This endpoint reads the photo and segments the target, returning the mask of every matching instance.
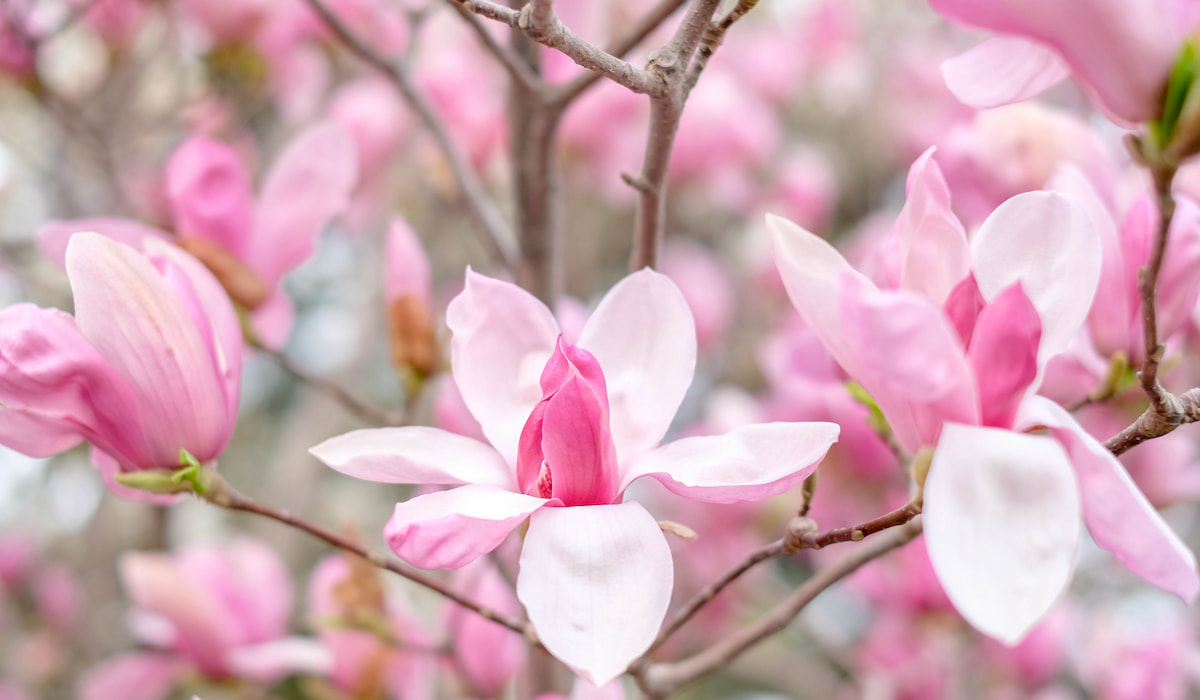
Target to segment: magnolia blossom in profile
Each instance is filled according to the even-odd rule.
[[[1161,115],[1164,90],[1175,58],[1200,17],[1200,4],[1181,0],[929,0],[933,9],[954,22],[1000,34],[942,66],[948,87],[966,104],[983,109],[1030,98],[1070,75],[1074,76],[1107,114],[1128,124],[1148,121]]]
[[[384,533],[391,548],[403,559],[422,568],[460,568],[494,549],[527,519],[516,592],[545,647],[588,681],[601,686],[617,676],[652,643],[666,611],[674,582],[671,553],[658,524],[640,503],[624,500],[625,489],[637,478],[650,476],[678,495],[698,501],[724,503],[765,498],[790,489],[811,474],[839,433],[832,423],[776,423],[745,426],[722,436],[687,438],[659,447],[691,381],[697,354],[694,322],[682,295],[668,277],[647,269],[633,274],[611,289],[587,321],[576,344],[564,340],[551,310],[519,287],[467,271],[465,290],[448,306],[453,378],[491,445],[426,426],[363,430],[336,437],[313,448],[311,452],[335,470],[378,482],[452,485],[458,488],[421,495],[397,505]]]
[[[1010,644],[1018,642],[1062,594],[1074,569],[1082,518],[1094,540],[1140,577],[1190,602],[1200,588],[1194,556],[1153,509],[1112,454],[1086,432],[1058,405],[1036,394],[1048,360],[1066,348],[1087,317],[1101,273],[1100,240],[1085,211],[1075,200],[1054,191],[1019,194],[996,209],[969,241],[949,206],[949,194],[930,152],[917,161],[909,175],[908,201],[894,229],[884,259],[890,289],[881,289],[857,271],[828,243],[784,219],[770,218],[779,270],[793,303],[839,364],[876,400],[901,446],[912,452],[935,448],[924,488],[924,529],[931,562],[952,603],[975,628]]]
[[[330,651],[317,640],[286,636],[293,600],[291,573],[271,548],[260,542],[241,538],[217,547],[194,547],[174,553],[129,552],[117,561],[120,580],[135,608],[128,618],[132,633],[147,649],[108,659],[88,672],[80,683],[80,700],[159,700],[194,673],[215,681],[245,679],[270,685],[297,671],[325,675],[334,668]]]
[[[242,340],[239,322],[226,294],[208,270],[176,247],[148,238],[142,252],[94,233],[72,235],[65,251],[65,265],[74,295],[75,318],[62,311],[22,303],[0,311],[0,443],[34,457],[50,456],[86,440],[94,446],[94,459],[109,479],[118,472],[179,467],[183,449],[203,463],[216,459],[233,433],[240,385]]]

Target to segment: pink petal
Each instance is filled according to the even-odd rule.
[[[530,294],[515,285],[483,276],[468,269],[464,289],[447,307],[447,324],[453,334],[451,345],[452,373],[465,403],[489,440],[510,464],[516,464],[519,437],[530,413],[543,397],[538,378],[554,350],[559,331],[557,324],[549,309]]]
[[[1026,429],[1041,426],[1048,427],[1069,453],[1083,501],[1083,516],[1089,532],[1099,546],[1111,552],[1131,571],[1154,585],[1175,595],[1190,604],[1200,590],[1195,557],[1150,504],[1115,457],[1078,425],[1072,416],[1059,406],[1044,398],[1033,396],[1022,407],[1019,421]]]
[[[978,285],[972,272],[951,290],[943,306],[943,310],[957,333],[963,347],[969,347],[973,334],[978,315],[986,303],[979,290]]]
[[[862,288],[874,288],[874,284],[852,268],[837,250],[824,240],[789,221],[769,214],[765,220],[772,234],[775,261],[787,292],[794,306],[831,355],[849,371],[842,359],[851,355],[840,310],[829,301],[837,297],[840,280],[855,279]]]
[[[1131,330],[1137,307],[1136,275],[1129,276],[1126,269],[1139,267],[1145,259],[1131,266],[1127,256],[1135,250],[1126,250],[1112,215],[1084,174],[1074,166],[1061,166],[1045,187],[1071,195],[1084,209],[1096,230],[1102,252],[1101,271],[1096,294],[1087,319],[1088,326],[1096,346],[1107,357],[1118,351],[1130,352]],[[1157,221],[1157,211],[1153,213],[1152,219],[1142,215],[1142,207],[1136,206],[1129,213],[1128,223]],[[1139,204],[1151,204],[1143,199]]]
[[[1183,39],[1193,27],[1174,9],[1181,4],[1171,0],[1066,0],[1055,2],[1036,0],[1009,0],[1005,2],[979,2],[975,0],[930,0],[934,9],[952,20],[975,27],[1024,37],[1041,42],[1058,52],[1107,112],[1128,123],[1144,121],[1157,116],[1161,91]]]
[[[239,153],[227,144],[202,136],[193,136],[181,144],[172,155],[166,167],[166,193],[172,207],[177,235],[213,240],[240,259],[246,258],[251,230],[253,211],[251,177]]]
[[[1200,207],[1190,199],[1179,197],[1171,225],[1171,229],[1159,282],[1157,311],[1159,332],[1163,338],[1170,338],[1185,327],[1197,303],[1197,299],[1200,294]]]
[[[79,332],[132,387],[151,455],[155,466],[169,467],[179,464],[179,450],[186,449],[202,461],[214,458],[230,435],[225,385],[203,335],[162,275],[142,256],[130,248],[89,232],[73,236],[67,250],[67,270],[73,287]]]
[[[314,250],[317,234],[346,207],[358,176],[358,169],[353,140],[348,132],[336,122],[324,122],[308,129],[294,139],[279,157],[266,177],[255,212],[253,235],[247,260],[272,288],[277,285],[281,277],[308,258]]]
[[[386,299],[390,301],[412,295],[429,305],[432,285],[429,259],[419,238],[404,218],[396,217],[389,224],[386,240]]]
[[[287,631],[293,603],[292,578],[287,566],[273,548],[262,542],[245,537],[237,537],[219,547],[201,547],[185,550],[176,555],[176,563],[189,578],[218,595],[226,614],[237,620],[239,629],[238,642],[242,644],[264,642],[282,637]]]
[[[214,592],[180,569],[170,557],[160,554],[134,552],[124,554],[118,561],[118,572],[127,594],[134,605],[168,620],[176,630],[177,650],[206,674],[218,677],[226,673],[225,654],[237,637],[239,624],[224,610]]]
[[[606,294],[583,328],[578,345],[590,351],[600,363],[607,383],[612,434],[618,458],[624,460],[657,445],[665,434],[693,378],[697,351],[695,326],[684,296],[667,276],[645,268],[627,276]]]
[[[636,501],[614,505],[541,509],[532,517],[521,554],[517,593],[547,650],[591,683],[602,686],[625,671],[629,664],[649,647],[656,635],[667,610],[673,586],[673,567],[670,551],[656,521]]]
[[[80,681],[78,694],[79,700],[162,700],[180,683],[187,667],[175,657],[166,654],[152,653],[133,653],[109,659],[90,669]]]
[[[59,310],[41,309],[29,304],[18,304],[0,311],[0,403],[4,404],[5,424],[0,430],[0,442],[28,454],[48,456],[77,442],[70,437],[72,433],[120,457],[131,468],[155,466],[142,433],[136,398],[128,384],[91,345],[81,337],[72,318]]]
[[[285,293],[278,288],[264,303],[251,312],[250,319],[250,325],[258,341],[266,348],[280,350],[287,341],[294,322],[295,312],[292,302]]]
[[[1056,192],[1030,192],[1017,195],[999,206],[984,222],[971,242],[976,278],[984,298],[991,299],[1018,280],[1042,319],[1042,338],[1038,358],[1039,368],[1044,368],[1049,358],[1064,351],[1088,315],[1099,283],[1102,260],[1099,236],[1083,207],[1073,199]]]
[[[438,429],[420,426],[394,428],[362,429],[331,438],[309,449],[310,453],[333,469],[360,479],[385,483],[454,485],[480,483],[511,489],[516,486],[512,469],[493,448],[476,440]]]
[[[226,664],[233,675],[260,683],[273,684],[290,675],[298,673],[322,676],[328,674],[333,669],[333,657],[329,649],[318,640],[295,637],[289,637],[255,645],[243,646],[231,650],[227,657]]]
[[[532,513],[547,503],[547,499],[537,498],[486,485],[472,484],[447,491],[425,494],[396,505],[394,513],[384,529],[384,536],[392,550],[401,558],[418,568],[460,568],[496,548],[509,534]]]
[[[169,240],[166,233],[132,220],[100,217],[96,218],[52,221],[44,225],[37,233],[38,247],[58,265],[65,268],[66,251],[69,240],[76,232],[91,231],[141,251],[146,240],[155,239],[165,241]]]
[[[191,302],[190,315],[205,339],[223,386],[228,434],[233,432],[240,394],[241,373],[244,351],[242,323],[226,291],[206,267],[196,259],[175,246],[156,240],[146,240],[143,245],[146,256],[156,265],[164,268],[171,267],[181,272],[186,280],[179,280],[177,298]]]
[[[1019,283],[1014,283],[985,307],[979,315],[968,354],[978,384],[982,425],[1003,428],[1011,427],[1017,408],[1038,371],[1037,358],[1041,329],[1036,309],[1024,294]]]
[[[453,641],[452,647],[456,666],[479,695],[494,697],[499,694],[511,678],[524,666],[527,657],[526,646],[518,636],[494,623],[456,606],[452,606],[446,621],[446,627]],[[507,615],[519,615],[520,607],[513,589],[488,559],[481,559],[461,570],[456,580],[465,594],[492,609]]]
[[[1080,497],[1067,455],[1057,442],[1047,437],[1026,435],[1006,430],[949,423],[944,426],[924,488],[924,532],[931,563],[950,600],[967,621],[978,630],[1011,646],[1019,642],[1065,590],[1072,573],[1080,532]]]
[[[1037,95],[1070,76],[1070,68],[1055,52],[1038,43],[1015,37],[1003,36],[986,40],[968,51],[944,62],[941,68],[947,87],[962,103],[977,109],[987,109],[1026,100]]]
[[[942,423],[952,421],[973,424],[979,421],[979,403],[973,372],[955,331],[944,314],[927,300],[908,292],[880,292],[853,276],[845,276],[836,298],[840,307],[846,344],[845,355],[835,357],[847,372],[865,388],[879,405],[900,443],[911,451],[936,442]]]
[[[887,249],[889,280],[893,287],[914,291],[940,305],[945,301],[953,288],[971,272],[970,253],[962,225],[951,209],[949,189],[934,157],[935,148],[929,148],[911,167],[908,175],[906,203],[892,230]]]
[[[839,435],[839,426],[833,423],[781,423],[743,426],[724,435],[684,438],[638,456],[624,476],[624,486],[641,476],[652,476],[677,495],[697,501],[719,503],[759,500],[785,492],[797,485],[812,473]]]
[[[576,376],[568,380],[548,401],[545,409],[542,436],[542,449],[553,480],[550,497],[559,499],[567,506],[604,505],[613,503],[617,499],[619,478],[613,439],[606,420],[602,400],[582,378]]]

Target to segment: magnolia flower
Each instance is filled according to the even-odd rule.
[[[118,563],[118,571],[124,588],[135,607],[128,620],[135,637],[150,649],[115,657],[91,669],[81,681],[79,697],[83,700],[160,700],[193,672],[215,681],[239,678],[274,684],[293,672],[326,673],[333,667],[330,652],[315,640],[286,636],[292,604],[291,575],[274,550],[251,539],[237,539],[220,547],[195,547],[171,554],[140,552],[124,553]]]
[[[455,485],[459,488],[422,495],[398,505],[384,532],[390,547],[403,559],[422,568],[459,568],[491,551],[527,519],[516,592],[546,648],[585,678],[600,686],[617,676],[651,644],[665,614],[672,589],[673,569],[669,547],[654,518],[638,502],[622,500],[629,483],[643,476],[654,477],[673,493],[696,500],[724,503],[763,498],[786,491],[808,477],[838,435],[838,426],[828,423],[777,423],[746,426],[722,436],[689,438],[658,447],[691,381],[697,355],[694,323],[681,293],[667,277],[648,269],[632,274],[612,289],[586,322],[577,346],[563,339],[551,311],[521,288],[468,271],[465,289],[448,307],[453,375],[465,401],[491,445],[425,426],[363,430],[336,437],[313,448],[312,453],[332,468],[357,477],[380,482]]]
[[[1189,32],[1195,27],[1200,6],[1185,0],[930,0],[931,7],[954,22],[1000,34],[942,66],[948,87],[965,103],[981,109],[1030,98],[1072,74],[1110,116],[1127,123],[1145,122],[1161,114],[1163,92],[1175,58]]]
[[[22,303],[0,311],[0,443],[31,456],[51,456],[85,440],[95,446],[94,458],[106,474],[180,466],[182,449],[204,463],[220,455],[235,427],[243,344],[238,319],[225,293],[205,267],[175,247],[146,238],[145,254],[94,233],[77,233],[66,246],[65,263],[74,294],[75,315]]]
[[[1057,404],[1035,395],[1047,360],[1064,349],[1086,318],[1101,274],[1098,236],[1080,205],[1056,191],[1027,193],[1010,199],[989,216],[969,244],[951,209],[944,181],[928,153],[909,172],[909,198],[889,242],[887,271],[896,289],[881,289],[855,270],[826,242],[783,219],[769,218],[780,272],[793,303],[841,366],[872,395],[905,449],[935,448],[924,488],[925,535],[931,562],[952,603],[978,630],[1011,644],[1018,642],[1063,592],[1073,571],[1082,517],[1094,540],[1140,577],[1189,601],[1200,588],[1194,557],[1149,504],[1114,457]]]

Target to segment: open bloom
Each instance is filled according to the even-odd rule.
[[[290,572],[271,548],[252,539],[237,539],[220,547],[196,547],[173,553],[128,552],[117,562],[121,582],[135,607],[128,619],[133,635],[150,649],[114,657],[91,669],[81,682],[80,697],[84,700],[160,700],[193,672],[214,680],[243,678],[271,684],[295,672],[326,673],[332,669],[331,653],[317,640],[286,636],[293,598]]]
[[[563,340],[551,310],[517,286],[468,271],[465,289],[448,307],[453,374],[465,401],[491,444],[423,426],[364,430],[331,439],[311,451],[332,468],[357,477],[381,482],[455,485],[459,488],[419,496],[397,506],[384,534],[394,552],[413,565],[428,568],[460,568],[495,548],[528,518],[516,591],[546,648],[587,679],[600,686],[618,675],[650,645],[666,612],[672,588],[673,568],[669,548],[654,518],[638,502],[622,502],[626,487],[638,477],[651,476],[678,495],[696,500],[723,503],[764,498],[794,487],[810,474],[839,434],[832,423],[777,423],[745,426],[723,436],[689,438],[658,447],[690,383],[697,353],[693,320],[681,293],[664,275],[646,269],[628,276],[608,293],[583,327],[577,346]]]
[[[32,456],[50,456],[86,440],[95,447],[94,458],[109,477],[114,472],[179,467],[181,448],[203,463],[217,458],[234,431],[243,347],[238,319],[223,289],[201,264],[175,247],[146,238],[145,254],[94,233],[79,233],[70,238],[64,257],[74,296],[75,315],[22,303],[0,311],[0,443]]]
[[[969,244],[949,206],[948,191],[928,153],[914,165],[909,178],[909,200],[892,234],[886,268],[897,289],[881,289],[855,270],[829,244],[786,220],[770,218],[781,276],[794,304],[836,359],[876,400],[900,443],[909,450],[936,447],[925,484],[924,505],[926,542],[934,569],[954,605],[974,627],[1009,644],[1019,641],[1065,589],[1073,570],[1082,518],[1095,541],[1142,578],[1188,601],[1200,590],[1194,557],[1149,504],[1114,457],[1057,404],[1035,395],[1047,360],[1064,349],[1085,320],[1100,276],[1100,246],[1096,232],[1080,205],[1058,192],[1025,193],[1009,200],[989,216]]]
[[[942,66],[949,88],[965,103],[982,109],[1029,98],[1072,74],[1110,116],[1127,123],[1145,122],[1160,115],[1165,86],[1177,54],[1189,32],[1195,27],[1200,6],[1185,0],[989,0],[929,0],[933,9],[957,23],[1001,34]]]

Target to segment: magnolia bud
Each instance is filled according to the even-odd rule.
[[[271,291],[260,276],[232,254],[219,243],[206,238],[182,237],[177,240],[178,245],[205,265],[217,279],[232,299],[247,310],[254,310],[263,304],[269,296]]]

